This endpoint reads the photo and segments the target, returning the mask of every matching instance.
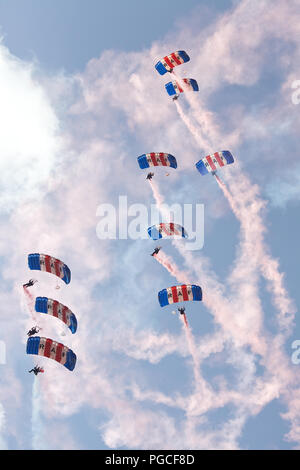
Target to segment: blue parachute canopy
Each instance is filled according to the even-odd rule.
[[[185,238],[189,237],[188,236],[188,235],[184,228],[181,225],[173,223],[159,223],[148,228],[148,236],[154,240],[157,240],[162,238],[175,236]]]
[[[138,162],[139,165],[141,169],[145,169],[150,167],[157,166],[171,167],[175,169],[177,168],[177,163],[176,159],[173,155],[166,153],[158,153],[153,152],[151,153],[143,154],[137,158]]]
[[[68,370],[72,371],[75,367],[77,358],[75,353],[70,349],[62,344],[52,340],[53,339],[42,337],[36,336],[28,337],[26,350],[27,354],[31,354],[36,355],[47,357],[56,361],[65,366]]]
[[[213,154],[207,156],[197,162],[196,165],[197,170],[203,175],[205,175],[209,173],[213,173],[219,169],[229,164],[234,163],[234,159],[230,151],[226,150],[224,151],[216,152]]]
[[[198,82],[194,79],[185,78],[183,79],[182,79],[184,83],[184,89],[178,81],[176,81],[168,82],[165,86],[167,93],[171,96],[177,95],[184,92],[185,91],[199,91]]]
[[[67,284],[69,284],[71,280],[71,272],[69,268],[66,264],[59,260],[49,255],[41,254],[38,253],[28,254],[28,265],[31,270],[39,270],[54,274],[59,277]]]
[[[158,294],[158,299],[161,307],[171,304],[179,302],[188,301],[202,301],[202,290],[200,286],[194,285],[183,284],[183,285],[174,286],[161,290]]]
[[[191,59],[190,58],[186,52],[182,50],[181,51],[177,51],[170,54],[161,59],[156,63],[155,67],[159,74],[163,75],[168,72],[172,72],[172,71],[174,67],[182,64],[187,62]]]
[[[69,308],[57,301],[46,297],[37,297],[35,303],[35,308],[36,312],[47,314],[55,317],[59,319],[66,324],[73,334],[77,331],[77,320],[73,312]]]

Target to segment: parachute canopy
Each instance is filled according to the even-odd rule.
[[[35,303],[35,308],[36,312],[48,314],[57,318],[67,325],[73,334],[77,331],[77,320],[73,312],[69,308],[55,300],[50,299],[46,297],[37,297]]]
[[[45,337],[36,336],[28,338],[26,351],[28,355],[29,354],[37,355],[47,357],[56,361],[65,366],[68,370],[72,371],[75,367],[76,363],[76,354],[70,349],[62,344]]]
[[[161,223],[152,226],[148,228],[148,233],[150,237],[154,240],[167,237],[170,236],[179,236],[184,238],[188,237],[187,233],[184,228],[181,225],[173,223]]]
[[[143,169],[148,168],[152,166],[166,166],[171,167],[176,169],[177,167],[177,163],[176,159],[173,155],[166,153],[149,153],[141,155],[137,158],[140,168]]]
[[[166,56],[158,61],[155,66],[156,70],[158,71],[160,75],[163,75],[168,72],[172,72],[172,71],[174,67],[182,64],[189,61],[191,59],[185,51],[176,51]]]
[[[234,159],[230,151],[226,150],[226,151],[215,152],[214,154],[206,156],[206,157],[200,160],[196,163],[196,167],[199,172],[203,175],[205,175],[210,172],[214,172],[220,168],[228,164],[234,163]]]
[[[67,284],[69,284],[71,280],[71,272],[67,265],[61,261],[51,256],[43,254],[35,253],[28,255],[28,265],[31,270],[39,270],[48,272],[53,274],[59,277]]]
[[[199,91],[198,82],[194,79],[185,78],[181,80],[183,80],[185,84],[185,89],[183,89],[178,81],[176,81],[168,82],[165,86],[167,93],[171,96],[177,95],[184,92],[185,91]]]
[[[171,287],[161,290],[158,294],[158,299],[161,307],[171,304],[179,302],[188,301],[202,301],[202,290],[200,286],[194,285],[187,285],[183,284],[185,285],[180,285]]]

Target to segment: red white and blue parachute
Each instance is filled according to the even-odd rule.
[[[167,93],[171,96],[177,95],[184,92],[185,91],[199,91],[198,83],[195,79],[186,78],[182,79],[185,84],[184,90],[178,81],[176,81],[168,82],[165,86]]]
[[[71,280],[71,272],[67,265],[61,261],[49,255],[35,253],[28,255],[28,265],[31,270],[39,270],[54,274],[59,277],[67,284],[69,284]]]
[[[187,62],[191,59],[190,58],[186,52],[181,50],[182,51],[177,51],[170,54],[161,59],[156,63],[155,67],[157,71],[158,71],[160,75],[163,75],[168,72],[172,72],[174,67],[182,64]]]
[[[206,175],[210,172],[214,172],[218,170],[218,169],[234,162],[234,159],[230,151],[226,150],[226,151],[215,152],[215,153],[207,156],[196,163],[196,168],[202,175]]]
[[[75,353],[70,349],[62,344],[52,340],[48,338],[36,336],[31,336],[33,337],[28,338],[26,351],[28,355],[29,354],[37,355],[47,357],[56,361],[65,366],[68,370],[72,371],[75,367],[77,358]]]
[[[174,286],[161,290],[158,294],[158,299],[161,307],[171,304],[179,302],[188,301],[202,301],[202,290],[200,286],[194,285],[185,284],[183,285]]]
[[[187,232],[185,230],[181,225],[173,223],[161,223],[152,226],[148,228],[148,235],[154,240],[156,240],[167,237],[178,236],[183,238],[187,238],[188,236]]]
[[[173,155],[166,153],[156,153],[152,152],[152,153],[143,154],[137,158],[140,168],[143,169],[148,168],[154,166],[160,166],[171,167],[175,169],[177,168],[177,163],[176,159]]]
[[[57,301],[46,297],[36,297],[35,304],[35,308],[36,312],[47,314],[57,318],[67,325],[73,334],[77,331],[77,320],[73,312],[69,308]]]

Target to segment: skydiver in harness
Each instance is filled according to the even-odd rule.
[[[151,173],[148,173],[146,178],[147,180],[151,180],[153,178],[154,174],[155,173],[149,172]]]
[[[34,368],[28,371],[29,373],[34,372],[35,375],[38,375],[38,373],[44,373],[44,369],[38,366],[35,366]]]
[[[32,286],[38,281],[34,279],[30,279],[27,283],[23,284],[23,287],[27,287],[25,288],[30,287]]]
[[[27,334],[29,337],[34,335],[38,333],[40,330],[40,328],[36,326],[32,327],[27,333]]]
[[[161,247],[156,247],[151,255],[152,256],[154,256],[158,254],[161,249]]]
[[[179,313],[182,315],[186,314],[185,313],[185,308],[183,307],[179,308],[178,309]]]

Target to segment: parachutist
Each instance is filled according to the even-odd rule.
[[[184,285],[179,285],[166,288],[162,290],[158,293],[158,299],[161,307],[179,302],[188,301],[202,301],[202,290],[200,286],[195,285],[183,284]]]
[[[179,96],[180,95],[176,95],[172,98],[173,100],[173,101],[177,100]]]
[[[34,285],[34,284],[38,281],[34,279],[30,279],[27,283],[23,284],[23,287],[30,287]]]
[[[35,366],[34,368],[28,371],[29,373],[34,372],[35,375],[38,375],[38,373],[44,373],[44,369],[39,367],[40,366]]]
[[[153,178],[154,174],[155,173],[150,173],[152,172],[148,173],[147,177],[146,178],[147,180],[151,180]]]
[[[161,249],[161,247],[156,247],[151,255],[152,256],[154,256],[158,254]]]
[[[182,315],[186,314],[185,313],[185,308],[183,307],[179,308],[178,309],[179,313]]]
[[[55,361],[59,363],[70,371],[73,371],[75,367],[77,358],[75,353],[73,351],[63,344],[53,340],[50,338],[35,336],[27,339],[26,353],[41,356],[46,357]]]
[[[35,327],[32,327],[27,333],[27,334],[29,337],[32,336],[36,334],[40,331],[40,327],[39,329],[36,325]]]

